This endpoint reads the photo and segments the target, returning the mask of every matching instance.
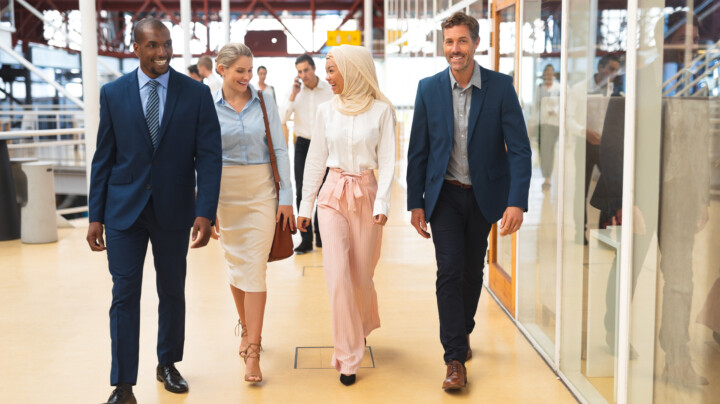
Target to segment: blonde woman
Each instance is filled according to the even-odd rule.
[[[373,281],[374,271],[380,255],[382,228],[387,221],[395,160],[395,114],[392,105],[379,89],[374,64],[370,52],[364,47],[343,45],[330,50],[326,62],[327,80],[334,94],[333,99],[319,106],[304,172],[303,196],[298,215],[298,228],[304,232],[309,223],[316,194],[318,202],[318,216],[323,242],[323,258],[326,281],[330,296],[334,349],[332,364],[341,374],[340,381],[346,385],[354,384],[365,350],[364,338],[380,325],[376,292]],[[330,168],[326,181],[318,194],[327,166]],[[378,169],[378,181],[372,172]]]
[[[242,338],[239,351],[246,364],[245,380],[249,382],[262,382],[262,375],[259,365],[262,330],[266,297],[265,271],[274,233],[275,223],[280,221],[294,229],[289,160],[277,109],[269,94],[264,96],[275,155],[280,176],[279,205],[277,199],[259,93],[250,83],[253,73],[253,55],[248,47],[239,43],[231,43],[222,47],[216,60],[217,69],[223,80],[222,88],[214,94],[215,107],[221,127],[223,158],[223,167],[216,227],[228,267],[230,286],[239,317]]]

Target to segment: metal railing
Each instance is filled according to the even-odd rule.
[[[672,94],[674,96],[709,95],[710,87],[709,85],[697,88],[697,92],[694,90],[701,81],[709,79],[713,81],[714,88],[718,88],[718,71],[720,71],[720,39],[706,48],[705,52],[694,58],[689,65],[680,70],[663,83],[663,96],[668,96]],[[703,73],[697,74],[698,71]]]

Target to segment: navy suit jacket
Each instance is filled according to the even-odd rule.
[[[481,67],[481,90],[473,86],[467,137],[470,174],[474,194],[482,214],[491,223],[500,219],[508,206],[515,206],[527,211],[529,186],[531,175],[531,151],[525,122],[511,78],[505,75]],[[408,153],[407,186],[407,210],[423,208],[428,222],[432,216],[446,174],[454,139],[454,118],[449,68],[437,74],[419,81],[417,92]]]
[[[137,220],[151,196],[159,225],[165,229],[178,230],[191,227],[196,216],[215,220],[218,201],[222,166],[222,149],[219,123],[208,86],[170,69],[166,101],[160,129],[157,149],[153,148],[142,107],[136,70],[102,87],[100,101],[100,120],[97,138],[97,148],[93,158],[89,199],[89,220],[119,230],[126,230]],[[196,172],[197,176],[197,198],[195,192]]]

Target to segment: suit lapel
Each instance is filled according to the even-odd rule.
[[[176,73],[174,70],[170,69],[170,75],[168,81],[168,85],[162,120],[159,130],[158,137],[158,147],[167,129],[178,98],[181,91],[181,82],[175,78]]]
[[[137,73],[137,68],[134,74],[127,76],[131,82],[124,86],[127,92],[125,100],[131,100],[130,105],[132,116],[138,116],[141,118],[136,120],[138,131],[148,147],[153,148],[152,143],[146,121],[141,99]]]
[[[484,103],[485,93],[486,95],[489,80],[488,79],[489,74],[487,72],[484,68],[480,67],[482,84],[480,89],[473,86],[469,120],[468,125],[468,144],[470,144],[472,137],[475,132],[475,128],[479,120],[480,112]]]
[[[438,81],[440,98],[440,104],[442,109],[442,113],[446,119],[447,132],[451,141],[454,137],[454,116],[453,109],[452,90],[449,75],[449,68],[443,71],[440,76]]]

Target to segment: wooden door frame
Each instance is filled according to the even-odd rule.
[[[511,266],[509,273],[497,262],[498,257],[497,244],[499,236],[497,223],[493,223],[489,238],[488,265],[489,269],[488,279],[489,287],[511,315],[515,318],[515,302],[517,255],[517,233],[513,233],[511,244],[512,251]],[[500,40],[500,22],[499,13],[508,8],[515,5],[515,21],[516,25],[515,46],[515,73],[513,77],[513,82],[517,92],[519,83],[518,77],[520,48],[520,0],[495,0],[492,4],[492,25],[493,29],[491,39],[494,54],[493,67],[496,72],[499,68],[500,50],[499,44]]]

